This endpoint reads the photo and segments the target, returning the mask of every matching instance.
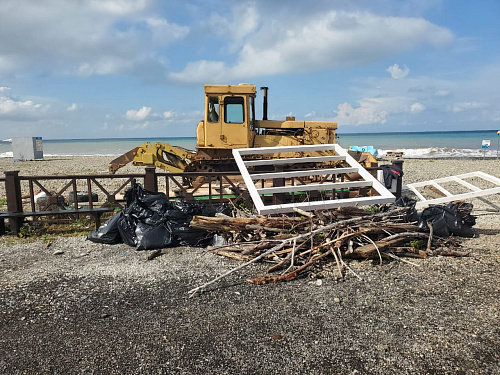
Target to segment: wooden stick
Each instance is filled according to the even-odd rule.
[[[155,250],[149,254],[146,258],[148,261],[151,260],[152,260],[157,257],[161,255],[162,253],[161,249],[157,249]]]
[[[380,261],[380,265],[378,266],[382,267],[383,262],[381,254],[379,248],[375,242],[370,238],[367,236],[363,234],[362,236],[367,239],[372,243],[376,250],[379,256]]]
[[[433,251],[433,254],[436,255],[447,256],[466,257],[470,255],[470,253],[469,252],[459,251],[447,248],[445,248],[441,247]]]
[[[252,259],[251,256],[247,256],[242,254],[242,253],[235,252],[222,250],[218,250],[214,252],[218,255],[225,256],[225,257],[241,261],[248,261]]]
[[[317,256],[313,256],[310,261],[293,271],[287,274],[278,276],[270,276],[258,279],[252,279],[246,281],[256,284],[263,284],[268,283],[288,280],[292,279],[296,277],[303,271],[319,260],[331,254],[331,250]]]
[[[331,246],[330,245],[330,250],[331,250],[335,258],[336,262],[340,277],[342,280],[344,277],[343,269],[340,265],[340,261],[336,253],[335,249]]]
[[[405,260],[393,254],[386,252],[381,253],[389,257],[400,261],[406,263],[419,267],[420,267],[420,265],[407,260]]]
[[[361,281],[364,281],[364,279],[362,278],[347,265],[343,260],[343,259],[341,255],[340,249],[337,248],[339,259],[340,257],[340,260],[344,266],[345,267],[355,276]]]
[[[274,251],[280,250],[288,241],[284,241],[279,244],[247,262],[240,265],[230,270],[223,274],[204,284],[198,287],[191,289],[188,293],[192,296],[196,293],[204,290],[208,286],[218,281],[232,273],[233,273],[249,265],[258,261]]]
[[[433,235],[433,225],[431,221],[430,220],[427,224],[429,228],[430,232],[429,233],[429,237],[428,239],[426,251],[429,252],[431,251],[431,246]]]
[[[291,255],[290,260],[290,266],[282,273],[285,274],[289,271],[289,270],[293,268],[294,264],[295,253],[296,245],[296,240],[293,241],[293,246]]]
[[[298,240],[306,238],[328,230],[330,230],[359,221],[360,219],[364,220],[368,220],[376,218],[380,218],[393,215],[407,211],[410,208],[404,207],[398,209],[373,215],[369,215],[348,219],[320,227],[310,232],[303,234],[284,240],[280,243],[256,257],[249,261],[232,269],[208,282],[198,287],[191,289],[188,293],[192,296],[199,291],[203,291],[206,287],[239,270],[261,259],[274,252],[282,249],[287,244],[291,243],[294,239]],[[329,251],[319,256],[323,257],[330,253]],[[300,268],[307,266],[309,263],[313,261],[314,257],[310,261]]]
[[[247,224],[245,227],[245,229],[252,230],[263,230],[271,232],[285,232],[289,230],[287,229],[275,228],[269,227],[253,224]]]

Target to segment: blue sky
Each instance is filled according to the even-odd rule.
[[[500,0],[455,1],[448,0],[319,0],[311,1],[287,0],[222,1],[98,0],[75,1],[59,0],[1,0],[0,5],[0,139],[21,136],[41,136],[45,139],[119,137],[170,137],[195,136],[196,125],[203,117],[203,83],[235,84],[243,82],[269,87],[269,118],[280,120],[291,114],[298,119],[338,121],[340,132],[436,131],[500,129]],[[261,116],[261,96],[259,91],[257,116]]]

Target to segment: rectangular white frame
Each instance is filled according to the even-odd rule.
[[[461,200],[471,198],[475,198],[500,193],[500,179],[480,171],[476,171],[468,173],[420,182],[404,185],[402,188],[410,190],[421,200],[416,203],[416,208],[424,208],[432,204],[437,204],[448,203],[457,200]],[[432,186],[443,193],[446,196],[439,198],[431,199],[427,199],[416,189],[416,187]],[[456,182],[472,191],[470,192],[458,194],[453,194],[439,184],[446,182]],[[497,187],[482,189],[469,182],[463,180],[463,179],[477,177],[485,180],[497,185]]]
[[[322,144],[320,145],[307,145],[255,148],[233,149],[233,155],[250,195],[259,214],[274,214],[291,212],[296,208],[306,211],[331,209],[346,206],[355,206],[393,203],[396,197],[389,191],[373,176],[356,161],[347,151],[337,144]],[[304,191],[308,191],[349,188],[352,187],[371,187],[380,195],[374,196],[347,198],[307,202],[299,202],[265,206],[260,195],[265,194]],[[357,172],[365,181],[337,182],[333,183],[300,185],[262,188],[258,189],[255,185],[254,180],[320,175],[333,175]],[[350,166],[345,168],[305,169],[288,172],[271,172],[252,174],[248,172],[247,166],[266,165],[295,164],[337,160],[344,161]],[[269,154],[276,154],[292,152],[302,152],[306,153],[312,151],[324,151],[329,152],[333,155],[292,158],[280,158],[244,161],[241,156]]]

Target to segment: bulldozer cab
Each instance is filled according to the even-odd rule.
[[[246,84],[240,85],[205,85],[205,119],[198,132],[198,146],[210,148],[220,148],[227,149],[251,147],[253,136],[253,126],[255,119],[254,101],[256,93],[255,86]]]

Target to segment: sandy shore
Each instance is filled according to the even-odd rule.
[[[42,160],[32,161],[18,161],[14,162],[12,158],[0,158],[0,173],[2,176],[5,171],[15,170],[20,171],[20,175],[54,175],[77,174],[104,174],[108,173],[108,164],[112,158],[108,156],[55,156],[53,157],[46,157]],[[411,183],[436,178],[479,170],[500,178],[500,160],[494,159],[404,159],[404,173],[405,171],[404,183]],[[142,167],[135,167],[130,164],[120,169],[118,173],[137,173],[145,169]],[[389,164],[390,162],[382,159],[379,164]]]
[[[204,294],[189,299],[187,291],[240,264],[196,248],[169,248],[151,262],[146,260],[147,252],[139,252],[125,245],[102,245],[89,242],[82,237],[57,238],[48,242],[22,240],[7,236],[0,238],[0,372],[12,374],[70,373],[143,374],[288,374],[500,374],[500,215],[479,199],[473,199],[477,221],[475,238],[462,239],[462,248],[472,254],[466,258],[436,257],[412,260],[413,264],[389,260],[380,268],[377,261],[353,261],[349,264],[363,280],[350,275],[341,283],[326,278],[320,280],[304,278],[287,283],[259,286],[248,284],[244,280],[263,272],[265,265],[254,265],[232,275]],[[106,173],[108,157],[55,157],[35,162],[14,162],[10,159],[0,159],[0,171],[19,170],[25,175]],[[478,170],[500,177],[500,160],[406,160],[404,182],[408,183]],[[499,194],[490,199],[500,206]]]
[[[5,171],[19,171],[19,175],[34,176],[51,175],[108,174],[108,165],[112,157],[106,156],[57,156],[55,157],[46,157],[42,160],[32,161],[20,161],[14,162],[12,158],[0,158],[0,176],[3,176]],[[404,184],[411,183],[474,171],[481,171],[500,178],[500,160],[492,159],[405,159],[403,167],[405,174],[403,180]],[[135,167],[130,164],[118,170],[120,174],[135,173],[143,173],[145,167]],[[390,162],[382,159],[379,164],[390,164]]]

